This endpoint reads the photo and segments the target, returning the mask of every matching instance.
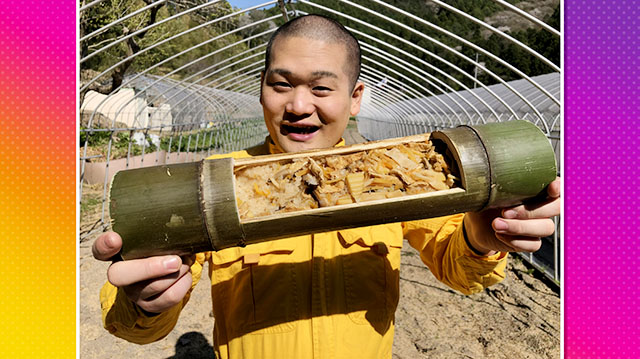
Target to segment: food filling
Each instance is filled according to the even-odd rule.
[[[437,152],[431,141],[406,143],[387,147],[341,155],[333,155],[293,159],[285,162],[279,162],[250,166],[239,166],[234,170],[236,179],[236,195],[240,218],[247,219],[281,213],[384,199],[449,189],[456,186],[457,177],[453,174],[443,155]]]

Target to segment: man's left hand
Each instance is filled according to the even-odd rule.
[[[547,199],[541,203],[523,205],[502,209],[496,209],[479,212],[470,212],[465,215],[464,221],[470,244],[476,251],[485,255],[492,255],[499,251],[508,252],[536,252],[542,244],[540,238],[552,235],[555,230],[555,225],[551,218],[560,214],[561,205],[560,201],[561,187],[561,179],[558,178],[547,187]]]

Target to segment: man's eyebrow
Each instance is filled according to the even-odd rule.
[[[292,74],[291,71],[283,69],[276,68],[274,69],[269,69],[268,73],[270,74],[268,75],[274,74],[278,74],[283,76],[287,76]]]
[[[330,71],[316,71],[312,73],[312,77],[313,76],[317,78],[323,77],[327,77],[338,78],[337,74],[334,73]]]
[[[312,72],[312,76],[315,78],[329,77],[334,78],[338,78],[338,75],[333,72],[329,71],[325,71],[324,70],[320,71],[316,71]],[[278,74],[284,76],[288,76],[292,75],[292,72],[288,70],[279,68],[275,68],[273,69],[269,69],[268,71],[268,75],[274,74]]]

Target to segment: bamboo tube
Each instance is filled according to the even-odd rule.
[[[123,238],[122,258],[127,259],[172,253],[180,255],[237,246],[285,237],[355,227],[435,217],[463,212],[515,205],[544,194],[546,186],[556,178],[555,156],[547,138],[535,125],[525,121],[512,121],[503,123],[460,127],[427,134],[374,142],[345,147],[238,159],[205,160],[197,163],[159,166],[118,172],[114,177],[111,189],[110,208],[113,227]],[[459,187],[440,191],[269,215],[240,221],[236,201],[234,169],[292,160],[300,158],[347,154],[412,142],[424,142],[429,138],[460,175]]]

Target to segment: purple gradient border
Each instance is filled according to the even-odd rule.
[[[564,311],[564,358],[640,358],[640,349],[637,344],[640,337],[637,278],[640,274],[638,266],[639,245],[638,220],[638,168],[634,160],[638,158],[639,114],[639,55],[640,13],[637,1],[564,1],[564,28],[565,38],[564,69],[564,137],[565,141],[564,184],[565,211],[564,218],[564,280],[563,285]]]

